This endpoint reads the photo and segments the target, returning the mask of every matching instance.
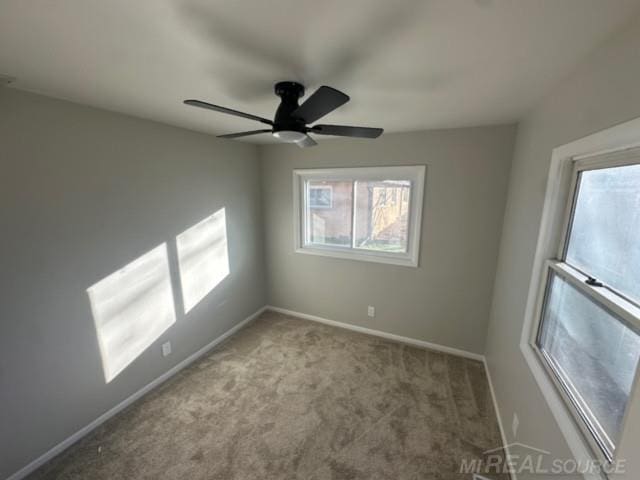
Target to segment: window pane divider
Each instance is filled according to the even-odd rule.
[[[617,294],[605,286],[603,287],[592,286],[587,283],[589,277],[571,266],[565,262],[556,260],[547,260],[547,266],[582,292],[624,320],[637,331],[640,332],[640,308],[623,297]]]

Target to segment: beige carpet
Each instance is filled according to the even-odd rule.
[[[280,479],[391,479],[395,480],[442,479],[471,479],[471,475],[458,475],[461,459],[481,458],[482,451],[500,446],[500,436],[482,363],[418,348],[278,314],[268,312],[203,358],[102,426],[29,477],[33,479],[219,479],[223,480]]]

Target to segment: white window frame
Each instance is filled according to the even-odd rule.
[[[529,291],[520,345],[521,351],[557,422],[576,460],[582,462],[609,460],[585,425],[576,415],[576,409],[542,354],[536,344],[544,306],[548,275],[551,269],[566,279],[617,315],[633,326],[639,326],[640,310],[632,303],[626,301],[605,288],[588,286],[584,281],[587,277],[577,270],[557,260],[564,258],[573,212],[573,202],[578,174],[581,170],[619,166],[638,162],[631,155],[640,155],[640,151],[631,151],[640,147],[640,119],[636,119],[567,144],[553,150],[541,223]],[[632,387],[621,433],[613,459],[625,459],[628,473],[640,467],[640,461],[635,459],[640,425],[640,399],[639,374],[636,370],[636,376]],[[585,478],[602,479],[603,473],[584,473]]]
[[[425,165],[405,166],[366,167],[346,168],[300,169],[293,170],[294,239],[296,252],[299,253],[390,264],[414,267],[418,267],[421,232],[422,213],[426,167]],[[368,181],[409,180],[411,184],[409,203],[407,251],[403,253],[380,252],[356,248],[335,246],[305,245],[305,210],[305,183],[310,180],[353,181]],[[352,206],[352,210],[355,203],[355,191]],[[352,211],[352,217],[355,221],[355,216]]]

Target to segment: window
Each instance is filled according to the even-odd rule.
[[[612,462],[621,436],[626,411],[630,403],[640,352],[640,151],[622,152],[574,160],[568,206],[557,258],[546,262],[543,287],[540,291],[537,328],[535,332],[534,347],[596,455]]]
[[[421,226],[420,227],[425,171],[425,166],[405,166],[399,167],[349,168],[294,171],[294,189],[296,252],[411,266],[417,266]]]

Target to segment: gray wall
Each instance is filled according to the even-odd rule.
[[[636,19],[626,30],[613,38],[584,62],[580,68],[553,91],[520,125],[511,176],[500,251],[486,354],[496,390],[499,405],[509,441],[514,440],[510,429],[513,413],[517,412],[520,418],[519,441],[552,451],[555,455],[570,458],[569,450],[521,354],[519,346],[532,267],[542,210],[549,165],[553,148],[627,120],[640,116],[640,19]],[[519,480],[528,477],[519,474]]]
[[[2,230],[2,268],[0,272],[0,340],[0,478],[4,478],[93,420],[265,304],[259,170],[256,146],[216,140],[210,136],[0,87],[0,223]],[[185,317],[178,301],[176,305],[177,323],[112,382],[105,385],[98,345],[86,288],[164,241],[169,245],[170,258],[175,259],[175,236],[223,206],[226,210],[231,274]],[[174,353],[165,359],[160,355],[160,343],[171,339]],[[174,294],[179,295],[176,261],[172,262]]]
[[[271,305],[483,354],[510,165],[515,133],[513,125],[384,135],[376,141],[338,139],[325,141],[319,147],[303,150],[290,145],[271,145],[261,148],[267,269],[268,300]],[[419,269],[415,268],[307,255],[294,252],[292,198],[292,170],[296,168],[335,167],[426,164],[427,172]],[[367,318],[367,304],[376,306],[376,318]]]

